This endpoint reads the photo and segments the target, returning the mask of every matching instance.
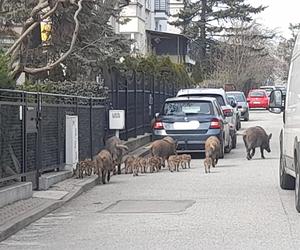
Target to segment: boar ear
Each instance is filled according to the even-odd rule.
[[[270,133],[268,137],[269,139],[269,141],[272,137],[272,133]]]

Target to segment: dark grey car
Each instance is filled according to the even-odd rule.
[[[226,145],[225,138],[230,137],[229,126],[228,122],[227,122],[220,106],[215,98],[207,97],[177,97],[173,98],[170,98],[166,100],[160,113],[156,115],[156,119],[153,125],[153,139],[159,139],[169,135],[176,140],[178,144],[177,148],[179,152],[185,151],[192,152],[205,152],[205,141],[210,136],[216,136],[220,139],[222,147],[221,157],[223,156],[225,147],[231,147],[231,145]]]

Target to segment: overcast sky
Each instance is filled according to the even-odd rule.
[[[276,28],[285,37],[289,38],[290,34],[288,28],[290,23],[300,23],[300,0],[246,0],[250,3],[255,7],[260,5],[269,6],[265,11],[255,16],[259,22],[273,29]]]

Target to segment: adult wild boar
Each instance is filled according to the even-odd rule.
[[[167,160],[171,155],[175,155],[177,154],[176,150],[177,146],[177,142],[171,137],[167,136],[162,139],[154,141],[149,147],[150,148],[151,156],[155,156],[160,157],[163,159],[163,167],[165,164],[165,160]]]
[[[101,150],[100,153],[96,156],[95,161],[96,162],[95,167],[95,172],[98,176],[98,180],[100,181],[100,177],[101,175],[102,183],[105,184],[106,182],[106,175],[107,177],[107,182],[111,181],[110,180],[110,172],[114,170],[115,167],[113,161],[111,153],[107,150],[103,149],[105,150]]]
[[[215,166],[218,162],[218,161],[220,154],[220,143],[219,139],[215,136],[211,136],[206,140],[205,145],[205,158],[206,156],[204,163],[205,169],[205,173],[210,173],[210,166],[215,167]]]
[[[243,135],[243,139],[246,149],[247,155],[247,159],[250,160],[254,156],[255,152],[255,148],[260,147],[261,155],[261,156],[264,160],[264,150],[265,150],[269,153],[271,152],[270,145],[270,140],[272,136],[272,134],[267,134],[265,130],[261,127],[259,126],[255,126],[257,127],[251,127],[247,129],[246,130]],[[251,149],[253,151],[250,153]]]
[[[128,147],[122,143],[122,142],[118,137],[114,136],[105,141],[107,142],[105,144],[105,149],[107,150],[111,153],[115,166],[118,166],[118,174],[121,174],[121,165],[123,156],[127,154],[128,152]],[[116,171],[117,170],[114,170],[114,175]]]

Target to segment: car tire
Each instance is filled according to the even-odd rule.
[[[300,214],[300,196],[299,198],[300,194],[300,183],[299,168],[299,164],[297,161],[296,166],[296,170],[295,187],[295,205],[296,209]]]
[[[220,153],[219,158],[222,159],[224,158],[224,139],[223,139],[220,144]]]
[[[281,154],[280,159],[279,173],[279,177],[280,185],[281,189],[286,190],[294,190],[295,188],[295,178],[289,175],[285,172],[285,168],[284,159],[282,155]]]
[[[244,121],[249,121],[249,113],[248,111],[247,116],[245,116]]]
[[[232,141],[232,149],[235,149],[237,144],[237,135],[236,132],[233,136]]]
[[[230,139],[229,146],[228,144],[225,148],[224,146],[224,152],[226,153],[230,153],[230,152],[232,148],[232,139],[230,135]]]

